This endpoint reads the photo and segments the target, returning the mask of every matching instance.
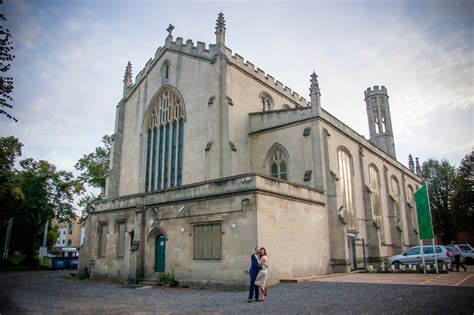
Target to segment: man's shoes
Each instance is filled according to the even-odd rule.
[[[247,300],[249,303],[253,301],[252,299],[249,299]]]

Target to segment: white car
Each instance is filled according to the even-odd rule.
[[[401,264],[418,264],[422,263],[421,246],[415,246],[398,255],[395,255],[388,258],[388,265]],[[439,245],[435,245],[436,249],[437,259],[438,262],[442,262],[448,264],[451,262],[450,258],[450,254],[445,246]],[[425,262],[430,263],[434,263],[434,255],[433,246],[423,246],[423,254]]]
[[[474,264],[474,253],[472,247],[468,244],[458,244],[458,245],[463,252],[464,260],[466,264]]]

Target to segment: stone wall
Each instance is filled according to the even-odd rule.
[[[269,250],[272,269],[268,283],[276,283],[281,278],[328,273],[328,232],[325,208],[325,196],[316,190],[256,174],[245,175],[198,183],[164,191],[119,198],[98,203],[88,219],[86,226],[88,236],[81,252],[80,269],[93,265],[94,277],[133,281],[144,279],[158,280],[161,273],[154,272],[155,256],[155,238],[162,233],[166,238],[166,257],[165,272],[173,273],[177,280],[194,285],[220,285],[245,286],[248,281],[248,267],[253,247],[264,244]],[[194,226],[204,223],[221,223],[222,244],[221,260],[196,260],[193,255]],[[118,233],[114,228],[118,220],[126,220],[125,258],[117,258]],[[99,226],[100,222],[107,222],[109,228],[107,236],[107,257],[99,257]],[[132,237],[135,243],[139,241],[139,248],[131,249]],[[312,252],[305,255],[299,254],[309,247]]]

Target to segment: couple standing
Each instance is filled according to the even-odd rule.
[[[250,280],[250,284],[248,302],[252,302],[255,295],[255,301],[264,301],[265,297],[268,293],[265,283],[267,274],[268,264],[268,260],[266,250],[264,247],[256,247],[254,252],[251,257],[250,269],[249,270]],[[259,297],[259,293],[261,293],[263,297]]]

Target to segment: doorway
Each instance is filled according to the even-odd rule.
[[[166,240],[165,235],[161,234],[156,237],[155,244],[155,272],[165,273],[165,264],[166,244]]]

